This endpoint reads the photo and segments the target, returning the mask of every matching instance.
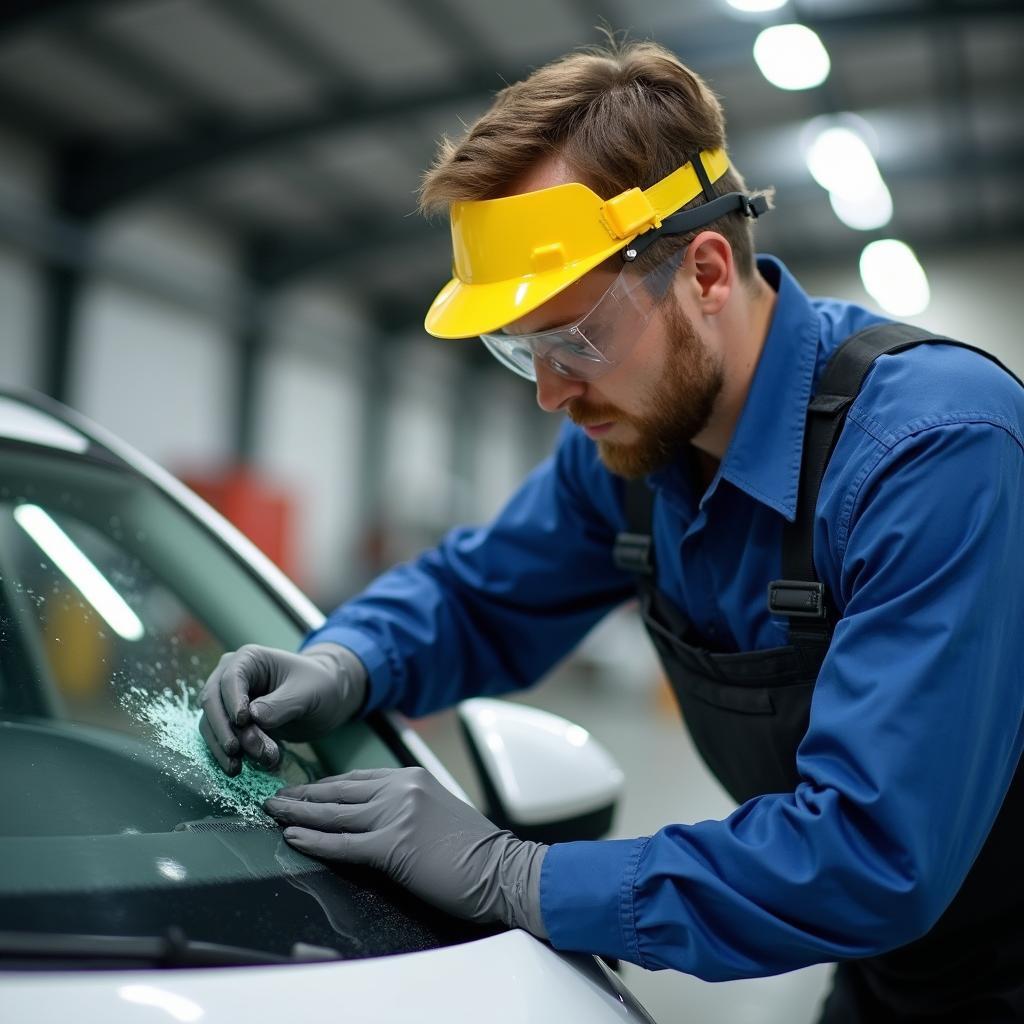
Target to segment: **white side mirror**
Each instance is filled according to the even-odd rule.
[[[495,699],[475,698],[459,704],[459,718],[481,778],[488,805],[486,811],[494,822],[513,831],[521,837],[549,842],[599,838],[610,829],[615,807],[623,787],[623,774],[609,753],[585,729],[549,712]]]

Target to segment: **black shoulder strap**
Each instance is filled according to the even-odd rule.
[[[617,567],[653,582],[655,571],[652,522],[653,516],[654,494],[644,478],[626,480],[624,494],[624,507],[626,522],[626,530],[616,535],[613,551],[613,561]]]
[[[834,352],[824,370],[816,392],[808,406],[795,521],[784,526],[782,542],[782,578],[769,584],[768,601],[770,613],[789,617],[791,643],[798,648],[809,666],[819,665],[832,635],[833,605],[815,571],[813,556],[813,523],[821,483],[848,413],[875,359],[884,354],[892,354],[923,343],[942,343],[970,349],[993,361],[1020,383],[1024,383],[995,357],[982,349],[902,323],[887,322],[864,329],[845,340]],[[626,481],[624,496],[627,529],[616,536],[612,555],[617,566],[636,575],[641,589],[653,585],[656,561],[652,536],[653,492],[643,479]]]
[[[832,355],[823,373],[817,391],[808,406],[795,521],[784,526],[782,546],[782,578],[769,584],[768,603],[771,613],[789,617],[791,641],[794,645],[827,643],[831,632],[829,600],[815,570],[813,558],[813,523],[821,483],[850,407],[860,391],[863,381],[876,358],[884,354],[892,354],[923,343],[951,344],[977,352],[995,362],[1018,382],[1023,383],[997,359],[984,350],[901,323],[885,323],[867,328],[845,340]]]

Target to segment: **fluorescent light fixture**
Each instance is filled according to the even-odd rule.
[[[819,133],[810,145],[806,157],[808,169],[818,184],[828,192],[853,202],[861,201],[876,194],[882,179],[873,155],[864,139],[856,132],[846,127],[830,127]]]
[[[788,0],[727,0],[729,6],[743,13],[763,13],[777,10],[785,6]]]
[[[201,1006],[189,998],[153,985],[141,984],[130,984],[119,987],[118,993],[122,999],[133,1004],[147,1006],[162,1010],[175,1020],[187,1024],[200,1020],[205,1014]]]
[[[873,192],[862,197],[847,197],[830,191],[829,196],[832,207],[838,218],[849,227],[858,230],[872,230],[883,227],[891,220],[893,212],[893,204],[891,195],[885,183],[879,178],[876,188]]]
[[[801,24],[787,24],[765,28],[755,40],[753,52],[755,61],[764,76],[771,84],[786,90],[800,90],[809,89],[821,84],[829,75],[830,63],[827,51],[815,32]]]
[[[71,582],[114,632],[126,640],[136,641],[142,638],[145,632],[142,622],[103,575],[45,510],[35,504],[19,504],[12,512],[18,524]]]
[[[865,289],[885,311],[894,316],[912,316],[923,312],[930,302],[930,290],[926,274],[913,251],[906,243],[895,239],[884,239],[869,243],[862,252],[860,259],[860,273]]]

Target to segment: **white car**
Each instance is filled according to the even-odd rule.
[[[0,818],[0,1018],[5,1022],[262,1021],[650,1021],[610,968],[594,957],[561,955],[523,931],[486,929],[448,918],[368,870],[332,868],[291,850],[259,806],[281,784],[359,768],[421,764],[464,797],[447,771],[399,716],[376,714],[312,744],[287,744],[282,770],[268,774],[249,765],[232,780],[215,768],[198,735],[196,693],[223,652],[253,642],[293,649],[324,617],[253,545],[172,476],[98,427],[40,395],[0,390],[0,765],[6,780]],[[594,837],[607,828],[622,776],[601,749],[578,725],[498,701],[473,701],[463,708],[463,723],[490,802],[485,811],[526,833],[554,838]]]

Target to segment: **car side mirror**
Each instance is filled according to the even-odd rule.
[[[609,831],[624,781],[623,773],[606,749],[583,728],[559,716],[531,707],[483,697],[463,701],[458,708],[459,720],[480,778],[486,802],[485,813],[494,823],[524,838],[548,843],[600,838]]]

